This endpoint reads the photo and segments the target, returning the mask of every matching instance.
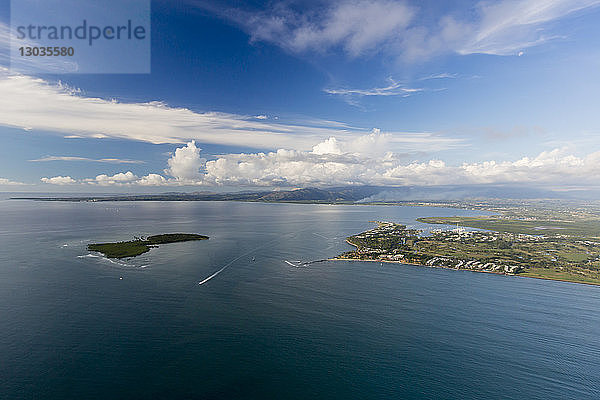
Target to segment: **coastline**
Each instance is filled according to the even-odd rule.
[[[554,278],[534,276],[530,276],[518,274],[514,274],[500,273],[492,271],[462,269],[459,269],[441,266],[432,266],[420,264],[397,261],[373,259],[366,259],[344,258],[335,257],[327,259],[327,261],[336,261],[375,262],[384,263],[401,264],[405,265],[429,268],[436,268],[457,271],[464,271],[476,273],[484,273],[507,276],[521,278],[525,278],[555,281],[582,284],[594,286],[600,286],[600,283],[588,282]]]

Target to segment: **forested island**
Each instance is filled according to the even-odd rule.
[[[201,240],[206,240],[210,237],[197,234],[173,233],[171,234],[163,234],[150,236],[146,237],[134,238],[135,240],[110,243],[89,244],[87,247],[89,251],[94,251],[99,252],[109,258],[118,258],[118,259],[138,256],[149,251],[152,248],[162,244]]]

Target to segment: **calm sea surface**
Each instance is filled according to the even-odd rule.
[[[350,399],[600,399],[600,287],[487,274],[372,262],[321,262],[300,269],[285,263],[329,258],[349,249],[343,238],[371,227],[370,220],[389,220],[413,225],[418,216],[468,215],[474,212],[452,209],[385,206],[348,206],[207,202],[55,203],[1,200],[0,205],[0,399]],[[116,263],[90,255],[85,248],[89,242],[128,240],[134,236],[169,232],[189,232],[209,235],[211,240],[164,245],[134,259]],[[202,285],[197,284],[225,266],[221,273]]]

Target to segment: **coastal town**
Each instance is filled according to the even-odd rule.
[[[348,243],[355,246],[354,250],[342,254],[336,259],[391,262],[510,275],[518,275],[592,283],[599,282],[600,256],[600,241],[557,234],[529,234],[470,229],[462,227],[443,229],[424,230],[410,229],[403,225],[390,222],[376,221],[378,227],[346,238]]]

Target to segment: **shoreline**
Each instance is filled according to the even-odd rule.
[[[600,286],[600,283],[577,281],[565,279],[558,279],[542,277],[521,275],[522,274],[512,274],[500,273],[492,271],[462,269],[459,269],[441,266],[432,266],[420,264],[398,261],[370,259],[341,258],[335,257],[327,259],[327,261],[335,261],[374,262],[385,263],[400,264],[419,267],[432,268],[436,268],[457,271],[463,271],[475,273],[485,273],[506,276],[521,278],[539,279],[542,280],[555,281],[582,284],[594,286]]]

